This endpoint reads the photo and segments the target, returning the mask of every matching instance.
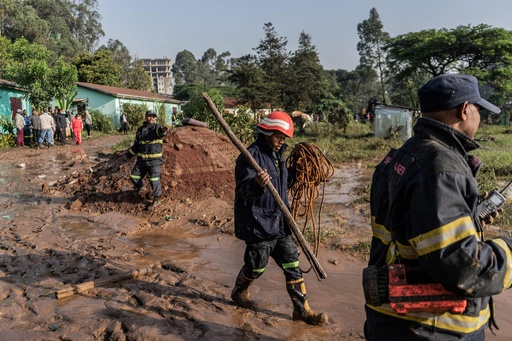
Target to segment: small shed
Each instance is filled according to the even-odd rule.
[[[157,105],[164,105],[167,119],[167,124],[172,125],[173,117],[173,111],[181,111],[181,101],[162,95],[150,92],[138,90],[81,82],[77,82],[78,93],[76,97],[82,99],[86,99],[87,103],[87,108],[91,110],[99,110],[106,116],[111,118],[114,128],[119,128],[120,124],[119,116],[120,117],[123,104],[131,104],[140,105],[145,104],[149,110],[156,110]]]
[[[374,104],[374,135],[381,138],[394,137],[404,141],[412,136],[412,128],[415,115],[418,111],[416,109],[394,105],[389,105],[384,103],[376,102]]]

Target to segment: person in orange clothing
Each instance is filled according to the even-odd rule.
[[[71,122],[71,128],[74,134],[75,140],[77,145],[81,145],[81,132],[83,128],[83,123],[80,112],[79,114],[78,112],[73,118]]]

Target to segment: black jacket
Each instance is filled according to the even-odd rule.
[[[441,314],[422,312],[401,316],[394,312],[388,304],[378,307],[367,306],[368,326],[374,330],[391,323],[390,319],[403,319],[417,325],[462,336],[474,332],[487,325],[490,317],[489,297],[510,287],[512,283],[512,240],[507,238],[484,240],[477,210],[479,194],[475,175],[481,164],[479,159],[466,154],[479,146],[473,139],[437,121],[426,118],[420,118],[414,128],[415,135],[396,151],[391,151],[376,169],[373,179],[371,193],[371,205],[373,237],[369,264],[380,266],[397,262],[397,257],[408,266],[417,266],[422,270],[425,281],[440,283],[447,289],[467,298],[468,305],[463,315],[447,313]],[[386,335],[386,331],[379,331],[381,337]]]
[[[252,169],[242,153],[237,159],[235,169],[236,188],[234,209],[235,229],[235,235],[240,239],[251,242],[280,238],[292,234],[279,207],[268,189],[263,188],[255,181],[256,171]],[[288,196],[288,172],[283,154],[287,146],[285,144],[278,153],[274,152],[269,144],[265,142],[260,135],[255,143],[249,146],[248,150],[260,167],[267,170],[273,184],[286,206],[289,207]]]
[[[167,131],[163,131],[161,126],[157,124],[149,124],[148,122],[144,122],[142,126],[137,129],[135,141],[126,154],[130,158],[136,155],[138,156],[137,162],[144,162],[147,166],[160,165],[163,163],[162,156],[162,145],[163,141],[162,139],[167,133]]]

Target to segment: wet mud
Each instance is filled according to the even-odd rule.
[[[311,308],[328,313],[330,324],[321,328],[291,320],[292,304],[286,292],[284,275],[272,261],[265,274],[251,286],[250,291],[260,308],[257,312],[236,307],[231,302],[230,295],[234,280],[243,262],[244,243],[232,236],[232,163],[237,153],[220,137],[206,134],[207,148],[198,139],[185,141],[192,131],[180,138],[172,135],[166,142],[167,154],[163,205],[152,211],[146,210],[144,202],[152,199],[149,190],[141,196],[131,191],[128,174],[134,160],[125,161],[120,153],[111,153],[107,147],[121,140],[123,136],[110,136],[85,140],[82,146],[65,145],[46,150],[23,148],[0,151],[0,340],[359,340],[363,340],[364,302],[361,286],[361,271],[367,261],[362,256],[343,247],[359,240],[369,241],[370,231],[367,203],[354,204],[350,194],[370,178],[371,171],[357,164],[340,167],[326,189],[323,228],[336,230],[338,237],[320,250],[318,258],[328,276],[320,282],[312,271],[304,275]],[[96,286],[84,292],[58,299],[55,293],[63,288],[149,267],[153,270],[149,274]],[[506,340],[512,333],[512,297],[507,293],[497,298],[498,322],[501,328],[497,338],[488,332],[488,340]],[[190,165],[201,157],[203,165],[201,169]],[[303,254],[300,261],[304,271],[309,267]],[[189,161],[179,158],[178,153],[186,150]],[[224,155],[222,162],[215,163],[219,151]],[[194,174],[198,177],[192,182],[184,179]]]

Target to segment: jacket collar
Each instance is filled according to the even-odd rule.
[[[437,141],[451,148],[457,150],[464,155],[468,152],[480,147],[480,145],[473,139],[467,135],[445,124],[433,119],[423,117],[418,119],[414,127],[414,132],[423,136]]]

